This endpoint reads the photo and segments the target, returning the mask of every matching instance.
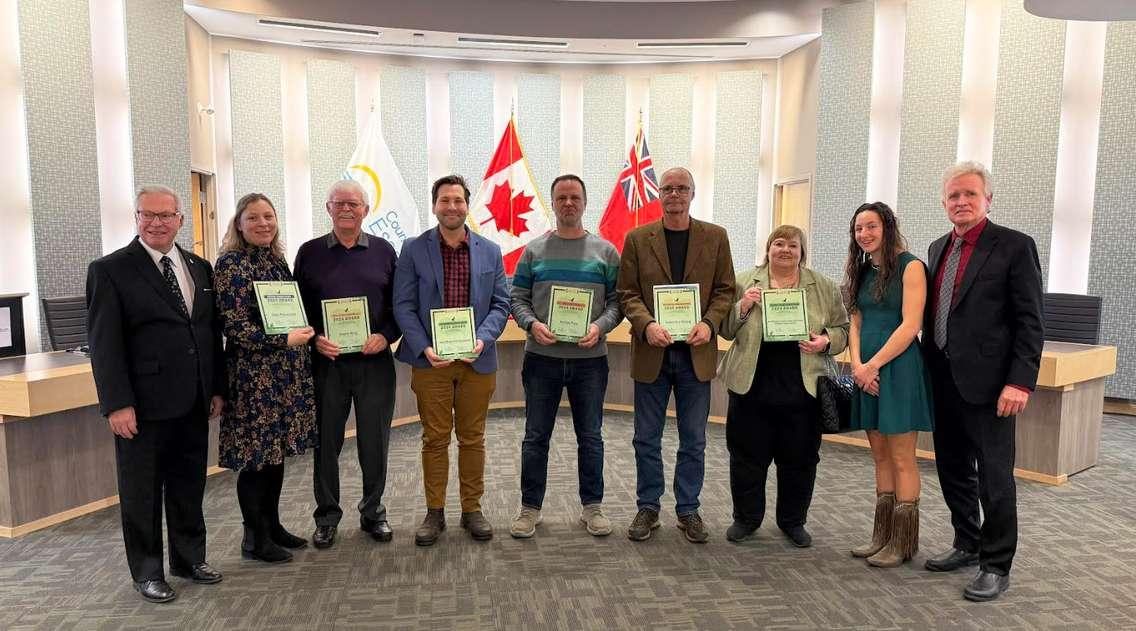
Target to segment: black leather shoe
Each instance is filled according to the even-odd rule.
[[[783,528],[782,530],[794,546],[800,548],[807,548],[812,546],[812,537],[803,526],[791,526],[793,527]]]
[[[978,602],[984,602],[996,599],[1009,588],[1009,575],[1001,575],[980,569],[964,590],[964,597],[968,600]]]
[[[926,570],[937,572],[950,572],[964,567],[977,565],[978,561],[978,553],[974,552],[966,552],[953,547],[940,555],[927,559],[924,566]]]
[[[189,570],[180,569],[171,567],[171,574],[178,577],[190,579],[192,582],[200,584],[213,584],[221,582],[223,577],[221,573],[212,568],[208,563],[203,562],[193,565]]]
[[[360,526],[363,531],[369,533],[376,540],[382,542],[390,542],[393,537],[393,532],[386,520],[374,520],[361,515],[360,520]]]
[[[369,532],[374,540],[384,543],[392,541],[393,537],[393,531],[386,520],[379,520]]]
[[[134,589],[139,592],[143,599],[149,602],[156,603],[163,603],[172,601],[176,598],[176,594],[169,584],[163,579],[134,582],[133,585]]]
[[[726,539],[731,542],[741,542],[751,537],[757,531],[758,527],[754,526],[738,521],[734,521],[730,527],[726,530]]]
[[[317,548],[324,549],[331,547],[334,543],[336,535],[337,526],[317,526],[312,536],[313,545]]]

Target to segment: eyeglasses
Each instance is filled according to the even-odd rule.
[[[363,206],[362,202],[354,201],[328,201],[328,204],[332,207],[338,209],[344,209],[357,210]]]
[[[693,190],[692,187],[683,185],[679,186],[663,186],[658,189],[662,195],[669,195],[673,193],[683,196],[687,195]]]
[[[136,211],[136,215],[145,223],[151,223],[156,221],[163,224],[171,224],[182,215],[180,212],[168,212],[156,213],[148,211]]]

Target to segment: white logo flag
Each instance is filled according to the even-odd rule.
[[[363,231],[387,239],[398,252],[407,238],[418,234],[418,208],[406,184],[396,166],[381,132],[379,114],[371,111],[362,140],[356,148],[342,177],[358,182],[367,193],[370,204],[370,211],[363,221]]]

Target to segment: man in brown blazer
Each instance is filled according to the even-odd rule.
[[[680,166],[664,172],[659,184],[664,213],[661,220],[637,228],[626,235],[617,286],[623,310],[632,327],[631,350],[631,375],[635,382],[635,423],[633,440],[637,467],[637,514],[627,532],[630,540],[645,541],[659,525],[660,499],[664,490],[661,442],[666,406],[673,389],[675,395],[679,441],[673,485],[679,526],[689,542],[704,543],[709,535],[697,511],[704,475],[705,429],[709,412],[711,380],[715,375],[717,360],[716,332],[733,304],[735,279],[727,233],[722,227],[690,218],[689,211],[695,188],[691,173]],[[685,341],[678,341],[655,319],[654,286],[674,284],[698,284],[701,319],[686,333]]]

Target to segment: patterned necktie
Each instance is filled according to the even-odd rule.
[[[160,260],[163,270],[163,275],[167,286],[174,296],[183,315],[188,318],[189,316],[188,309],[182,292],[174,271],[172,261],[169,256],[162,256]]]
[[[960,260],[963,238],[956,236],[953,241],[952,248],[946,260],[938,295],[934,324],[934,339],[937,346],[941,349],[945,349],[947,342],[947,320],[951,309],[955,283]]]

